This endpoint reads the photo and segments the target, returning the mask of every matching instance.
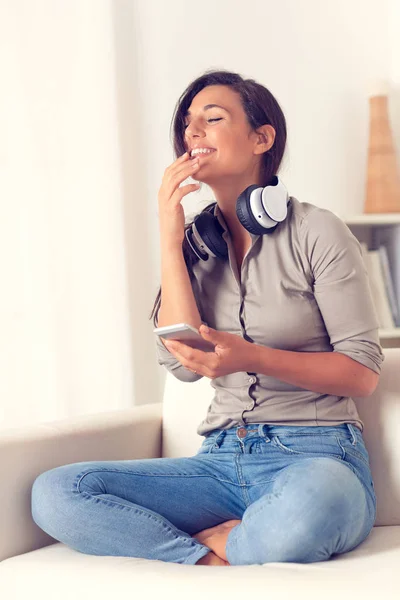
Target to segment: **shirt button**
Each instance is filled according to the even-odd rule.
[[[254,377],[250,377],[249,379],[248,377],[248,382],[250,383],[254,383],[256,382],[256,378]]]

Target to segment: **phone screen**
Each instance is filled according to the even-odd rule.
[[[181,342],[193,348],[208,352],[214,352],[215,348],[214,344],[204,339],[196,329],[185,323],[181,323],[173,325],[157,328],[153,330],[159,337],[166,339],[173,339]]]

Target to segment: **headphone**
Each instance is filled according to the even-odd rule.
[[[239,196],[236,203],[236,214],[240,222],[246,230],[252,233],[261,235],[273,233],[278,226],[280,222],[284,221],[287,215],[290,198],[286,188],[278,176],[274,176],[269,184],[264,187],[254,184],[246,188]],[[194,221],[190,227],[186,229],[185,236],[190,247],[194,253],[200,260],[207,261],[210,256],[224,260],[228,260],[228,246],[222,235],[224,230],[214,213],[217,202],[195,217]]]

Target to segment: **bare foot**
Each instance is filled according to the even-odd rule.
[[[229,533],[235,527],[241,523],[241,520],[230,520],[216,526],[203,530],[192,536],[194,538],[204,545],[210,548],[215,555],[227,563],[226,550],[226,544]]]
[[[215,552],[210,551],[210,552],[197,561],[196,565],[222,566],[230,566],[230,564],[213,553]]]

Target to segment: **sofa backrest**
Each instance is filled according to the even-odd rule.
[[[354,398],[361,419],[364,423],[363,437],[370,456],[371,469],[377,498],[377,513],[376,526],[389,525],[400,525],[400,352],[400,348],[383,348],[385,357],[378,386],[371,396],[364,398]],[[163,436],[162,457],[177,457],[192,456],[196,453],[204,438],[196,433],[198,425],[205,417],[214,394],[209,378],[205,377],[193,383],[182,382],[168,372],[166,380],[163,403]]]

